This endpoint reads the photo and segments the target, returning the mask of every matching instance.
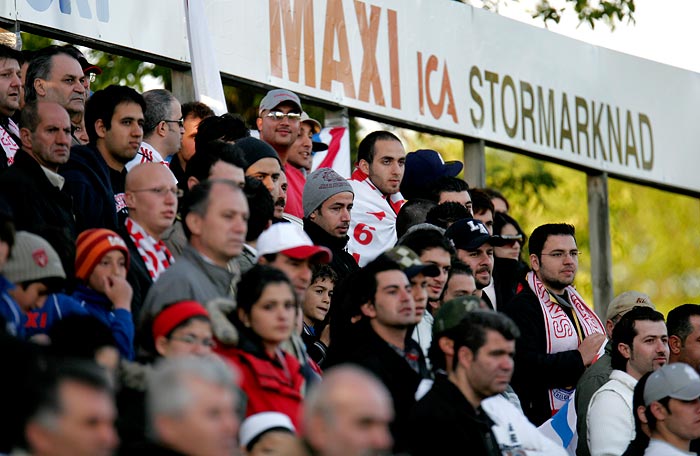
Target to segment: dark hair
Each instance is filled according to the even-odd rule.
[[[497,198],[503,200],[506,206],[506,209],[510,210],[510,205],[508,201],[504,195],[499,191],[493,188],[487,187],[482,189],[489,197],[492,200]]]
[[[247,199],[250,212],[248,222],[248,228],[246,236],[246,241],[250,242],[256,240],[265,229],[267,228],[274,217],[274,201],[271,194],[262,181],[251,177],[245,177],[245,183],[244,192]]]
[[[503,227],[509,224],[514,226],[514,227],[518,233],[523,236],[523,240],[521,243],[523,246],[526,240],[526,236],[524,232],[517,221],[510,215],[505,213],[498,212],[494,214],[493,235],[500,235]]]
[[[451,256],[455,254],[455,250],[447,238],[442,233],[435,229],[425,228],[427,229],[418,229],[403,236],[397,245],[403,245],[410,248],[412,250],[420,257],[426,249],[441,248],[448,252]]]
[[[443,300],[450,281],[455,275],[465,275],[469,276],[474,277],[474,273],[471,267],[467,264],[459,260],[453,256],[452,259],[450,269],[440,298],[441,302]]]
[[[31,132],[35,132],[37,127],[40,123],[40,119],[38,111],[39,109],[39,100],[34,100],[25,104],[20,113],[20,124],[22,128],[26,128]]]
[[[186,171],[187,178],[194,177],[200,182],[209,178],[212,168],[217,162],[222,161],[243,169],[242,150],[234,144],[219,140],[215,140],[207,143],[200,143],[195,152],[187,164]]]
[[[472,202],[472,210],[473,214],[479,214],[483,212],[489,211],[493,214],[495,214],[494,206],[490,198],[483,190],[478,188],[470,189],[470,194]]]
[[[651,409],[651,404],[648,406],[646,406],[645,415],[649,429],[652,432],[656,430],[657,420],[653,413]],[[654,402],[659,402],[660,405],[670,412],[669,405],[671,397],[667,396]]]
[[[312,272],[311,284],[312,284],[319,280],[328,280],[335,285],[338,280],[338,275],[329,265],[325,264],[320,264],[316,263],[318,264],[313,264],[311,268]]]
[[[246,313],[250,313],[253,305],[257,302],[267,286],[274,283],[284,283],[288,284],[293,296],[297,296],[287,275],[279,269],[272,266],[261,264],[256,264],[242,275],[240,283],[246,286],[239,287],[237,291],[237,307]]]
[[[681,340],[682,346],[685,346],[686,338],[695,330],[689,319],[693,316],[700,316],[700,304],[694,304],[688,303],[679,306],[673,309],[668,312],[666,325],[669,336],[675,335]]]
[[[442,176],[430,184],[429,189],[429,195],[432,201],[439,203],[441,193],[446,192],[461,192],[465,191],[469,192],[469,186],[467,182],[459,178],[451,176]]]
[[[209,106],[204,103],[197,101],[191,101],[193,102],[188,102],[181,105],[182,116],[184,120],[190,117],[202,119],[202,120],[209,117],[215,116],[214,112]]]
[[[133,89],[125,86],[111,85],[104,89],[94,92],[88,99],[85,110],[85,127],[91,144],[95,143],[97,139],[95,127],[95,122],[99,119],[103,120],[106,130],[110,130],[113,116],[117,106],[121,104],[134,103],[139,105],[144,113],[146,109],[146,105],[143,96]]]
[[[249,128],[242,117],[237,114],[226,113],[220,116],[213,116],[205,118],[199,123],[197,133],[195,136],[195,149],[197,150],[204,144],[217,139],[229,142],[233,142],[239,139],[250,136]]]
[[[509,341],[514,340],[520,336],[520,331],[514,322],[505,314],[490,310],[483,310],[479,309],[467,313],[466,315],[455,328],[454,337],[454,351],[453,368],[456,368],[458,361],[457,353],[461,347],[466,347],[471,350],[475,358],[477,358],[479,349],[485,344],[488,330],[496,331]]]
[[[24,98],[26,103],[37,100],[37,94],[33,84],[36,79],[48,79],[52,70],[52,57],[62,54],[74,59],[79,62],[74,51],[66,47],[55,45],[51,45],[37,51],[31,58],[25,76],[25,87]]]
[[[93,360],[98,350],[104,347],[117,347],[111,328],[92,315],[71,314],[54,323],[47,333],[51,341],[49,350],[52,354],[62,357],[74,357]]]
[[[358,162],[364,159],[367,163],[371,164],[374,158],[375,152],[375,145],[377,141],[388,141],[392,140],[401,142],[397,136],[388,131],[381,130],[379,131],[374,131],[363,138],[358,147]]]
[[[612,333],[612,341],[611,364],[613,369],[625,371],[628,359],[619,351],[618,345],[622,343],[630,346],[630,352],[633,352],[633,341],[637,334],[636,321],[651,321],[653,322],[664,321],[663,315],[650,307],[642,306],[635,306],[622,317],[614,327]]]
[[[11,47],[4,44],[0,44],[0,59],[7,59],[16,60],[20,66],[24,59],[21,52]]]
[[[529,252],[530,254],[534,254],[539,258],[541,258],[542,249],[549,236],[561,235],[574,237],[575,242],[575,229],[573,225],[562,223],[557,223],[555,224],[546,224],[538,226],[531,234],[528,246]]]
[[[181,211],[181,217],[183,229],[188,240],[192,234],[186,222],[187,214],[194,213],[202,217],[206,215],[210,202],[210,194],[215,184],[220,184],[228,186],[236,191],[242,191],[233,181],[222,179],[207,179],[199,183],[187,192],[183,198],[183,205]]]
[[[426,222],[440,227],[446,229],[453,223],[461,219],[468,218],[472,218],[472,214],[463,204],[456,202],[444,202],[430,209],[427,214],[426,218]]]
[[[153,89],[143,93],[143,97],[146,105],[144,112],[144,124],[143,128],[145,137],[151,134],[162,120],[179,120],[172,118],[171,103],[178,100],[172,93],[164,89]]]
[[[427,214],[432,208],[436,206],[436,203],[432,201],[418,198],[409,200],[402,206],[397,215],[396,222],[396,229],[398,238],[401,238],[411,226],[425,222]]]

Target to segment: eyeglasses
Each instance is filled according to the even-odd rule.
[[[568,252],[560,251],[555,251],[548,253],[543,253],[540,255],[550,256],[556,259],[562,259],[566,257],[566,256],[570,256],[572,259],[576,260],[580,257],[581,253],[579,250],[572,250]]]
[[[271,111],[264,116],[276,121],[280,121],[286,118],[289,122],[295,122],[300,121],[301,114],[292,112],[286,113],[279,111]]]
[[[160,197],[164,197],[168,194],[171,194],[179,198],[183,196],[183,190],[176,187],[160,187],[156,188],[152,188],[133,190],[129,191],[133,193],[145,192],[149,192],[154,194]]]
[[[217,345],[214,340],[209,338],[203,339],[199,339],[192,335],[188,334],[186,335],[177,337],[173,336],[170,337],[170,340],[178,341],[190,345],[200,345],[209,348],[213,348]]]
[[[184,119],[172,120],[165,120],[164,118],[163,122],[170,123],[177,123],[180,128],[184,128]]]

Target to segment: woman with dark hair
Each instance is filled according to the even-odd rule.
[[[217,346],[215,351],[236,366],[241,375],[241,388],[247,396],[246,417],[263,411],[275,411],[287,414],[298,430],[303,395],[304,381],[299,361],[281,348],[282,343],[289,339],[296,328],[298,311],[295,291],[285,273],[273,267],[257,264],[242,276],[237,296],[237,309],[228,316],[238,332],[239,340],[236,346]]]
[[[499,242],[494,242],[494,258],[493,279],[497,301],[501,307],[507,303],[516,295],[518,284],[523,281],[529,268],[526,262],[522,260],[522,247],[526,241],[526,236],[516,220],[507,214],[496,212],[494,216],[493,233]]]

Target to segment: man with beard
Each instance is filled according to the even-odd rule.
[[[347,245],[349,238],[347,234],[349,228],[354,197],[353,189],[347,180],[330,168],[319,168],[309,175],[304,188],[303,197],[304,219],[304,230],[315,244],[329,248],[334,256],[329,265],[336,272],[339,281],[360,268],[352,257],[347,251]]]
[[[539,425],[548,419],[566,403],[573,393],[576,384],[586,368],[596,360],[606,339],[604,326],[598,317],[586,304],[572,285],[577,270],[579,253],[575,237],[575,228],[571,225],[560,223],[541,225],[534,230],[529,241],[531,270],[526,277],[527,285],[502,310],[513,319],[521,331],[521,335],[516,342],[515,372],[512,385],[522,404],[524,413],[535,425]],[[477,281],[484,279],[477,270]]]
[[[70,161],[60,170],[66,181],[66,188],[73,198],[78,232],[91,228],[105,228],[117,231],[123,224],[128,214],[124,194],[127,163],[134,158],[142,141],[145,105],[143,97],[133,89],[124,86],[113,85],[94,93],[88,101],[85,113],[86,129],[91,142],[85,146],[74,146],[71,150]]]
[[[472,269],[478,291],[477,295],[492,309],[496,310],[494,305],[483,291],[491,282],[494,262],[493,249],[494,244],[499,242],[499,238],[490,235],[486,226],[480,220],[468,218],[459,220],[451,225],[445,233],[446,237],[452,240],[455,246],[457,258]]]

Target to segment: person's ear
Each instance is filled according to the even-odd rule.
[[[657,420],[658,421],[664,421],[667,414],[667,411],[665,407],[659,402],[657,401],[653,401],[649,406],[650,409],[652,413]]]
[[[377,314],[377,312],[374,304],[370,302],[367,302],[360,307],[362,314],[369,318],[375,318]]]
[[[447,355],[454,356],[454,341],[448,337],[443,336],[438,339],[438,345],[441,351]]]
[[[154,345],[155,345],[156,352],[162,356],[165,356],[167,352],[167,348],[169,343],[169,340],[164,336],[158,336],[155,341]]]
[[[19,134],[20,132],[20,140],[22,144],[23,147],[30,151],[32,150],[32,132],[27,128],[21,128]]]
[[[670,335],[668,341],[669,349],[672,354],[678,356],[681,352],[683,347],[683,343],[680,338],[676,335]]]
[[[358,167],[364,174],[369,175],[369,170],[370,164],[366,160],[362,159],[358,161]]]
[[[203,221],[200,215],[190,211],[187,215],[184,221],[187,225],[187,227],[192,234],[198,236],[202,234],[202,229]]]
[[[631,359],[631,352],[632,352],[631,348],[628,344],[624,343],[618,343],[617,349],[624,358],[628,360]]]
[[[199,181],[196,177],[190,176],[189,178],[188,176],[187,184],[188,190],[190,190],[196,185],[200,182]]]
[[[530,261],[531,267],[533,271],[538,272],[540,268],[540,264],[539,259],[536,254],[530,254]]]
[[[47,84],[49,84],[45,80],[40,78],[36,78],[33,83],[34,88],[36,93],[38,97],[45,97],[47,94]]]
[[[97,119],[94,125],[96,134],[98,138],[104,138],[106,135],[107,129],[103,119]]]

